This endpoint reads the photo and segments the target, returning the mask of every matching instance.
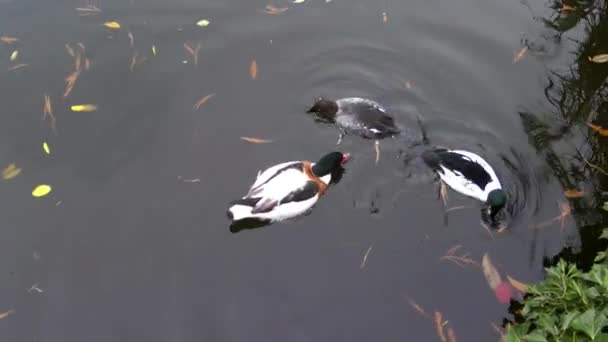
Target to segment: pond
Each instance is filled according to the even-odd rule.
[[[578,12],[537,0],[378,1],[364,0],[246,1],[142,0],[56,1],[0,0],[0,98],[3,106],[0,132],[1,204],[0,312],[12,312],[0,322],[1,341],[371,341],[441,341],[436,320],[439,315],[445,340],[493,341],[510,305],[498,301],[479,264],[486,254],[504,281],[536,282],[543,279],[543,265],[566,247],[580,250],[579,228],[602,221],[598,217],[580,222],[570,212],[599,205],[585,194],[594,192],[595,176],[581,170],[559,169],[561,157],[580,150],[588,156],[601,147],[588,141],[590,118],[558,119],[546,115],[555,112],[553,72],[568,70],[577,61],[572,52],[588,34]],[[229,202],[244,194],[260,169],[288,160],[315,160],[333,149],[353,154],[340,182],[331,187],[310,214],[294,221],[232,233],[225,213]],[[499,231],[483,226],[478,203],[449,190],[446,204],[438,197],[439,182],[415,157],[416,150],[407,147],[420,136],[419,120],[432,144],[477,152],[492,164],[510,195],[506,228]],[[306,111],[318,95],[336,98],[356,96],[375,99],[385,105],[405,132],[398,138],[381,140],[378,163],[373,142],[349,135],[337,146],[338,129],[316,122]],[[32,190],[42,183],[53,188],[43,197],[32,197]],[[570,14],[568,27],[547,25],[557,16],[562,20]],[[602,70],[596,87],[605,86],[606,66]],[[514,300],[522,295],[513,288]]]

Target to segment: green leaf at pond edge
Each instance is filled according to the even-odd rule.
[[[593,340],[601,332],[602,328],[608,325],[608,318],[602,313],[598,312],[593,308],[591,308],[573,320],[571,324],[573,329],[583,332]]]

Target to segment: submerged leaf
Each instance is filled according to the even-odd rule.
[[[272,15],[278,15],[288,10],[288,7],[277,7],[273,5],[266,5],[265,9],[263,10],[261,10],[261,12]]]
[[[50,155],[50,149],[48,144],[46,143],[48,142],[43,142],[43,149],[47,155]]]
[[[525,56],[528,51],[528,47],[526,46],[524,47],[516,53],[514,54],[513,63],[514,64],[518,62],[525,57]]]
[[[21,169],[17,167],[15,163],[12,163],[6,167],[2,172],[2,178],[6,180],[9,180],[19,175],[21,171]]]
[[[210,21],[206,19],[201,19],[203,20],[199,20],[196,24],[197,26],[202,27],[207,27],[210,23]]]
[[[5,318],[14,313],[14,311],[12,310],[8,310],[8,311],[1,313],[0,314],[0,320]]]
[[[253,59],[250,65],[249,72],[252,79],[255,80],[257,77],[257,62],[254,60]]]
[[[499,286],[502,281],[500,275],[492,263],[490,258],[487,253],[482,256],[482,269],[487,282],[490,287],[494,290]]]
[[[0,41],[5,42],[3,43],[11,44],[16,42],[20,40],[19,39],[15,37],[5,36],[0,36]]]
[[[198,100],[194,105],[194,109],[198,110],[198,109],[210,99],[216,95],[214,94],[211,94],[207,95]]]
[[[271,143],[274,141],[272,140],[267,139],[252,137],[248,137],[242,136],[244,137],[240,137],[240,139],[246,142],[257,144],[262,144]]]
[[[434,316],[434,320],[436,327],[436,331],[439,338],[441,342],[447,342],[443,328],[445,323],[444,324],[443,318],[441,312],[437,311],[435,311]]]
[[[121,27],[120,23],[119,23],[116,21],[110,21],[103,23],[103,27],[104,26],[111,29],[120,29]]]
[[[507,275],[507,278],[510,284],[516,289],[523,293],[526,293],[528,289],[528,285],[513,278]]]
[[[35,188],[34,188],[32,192],[32,196],[37,197],[42,197],[48,195],[52,190],[52,189],[50,185],[42,184],[43,185],[39,185]]]
[[[71,110],[75,112],[89,112],[97,110],[97,106],[92,104],[82,104],[80,105],[73,105],[71,106]]]
[[[588,57],[589,59],[589,61],[596,63],[604,63],[608,62],[608,54],[600,54],[592,57]]]

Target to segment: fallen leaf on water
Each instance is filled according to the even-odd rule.
[[[585,194],[585,192],[576,190],[577,189],[571,189],[573,190],[568,190],[564,191],[564,193],[565,197],[570,198],[580,198],[584,196]]]
[[[288,7],[277,7],[273,5],[266,5],[265,9],[264,10],[260,10],[261,12],[272,15],[278,15],[288,10]]]
[[[293,3],[301,3],[305,2],[305,0],[293,0]]]
[[[13,62],[17,59],[19,53],[18,50],[14,50],[11,54],[10,57],[10,61]]]
[[[588,57],[589,59],[589,61],[596,63],[604,63],[608,62],[608,54],[599,54],[601,55],[596,55],[592,57]]]
[[[0,313],[0,320],[5,318],[14,313],[14,311],[12,310],[10,310],[3,313]]]
[[[16,42],[20,40],[19,39],[15,37],[5,36],[0,36],[0,41],[5,42],[3,43],[11,44]]]
[[[51,99],[49,95],[45,94],[44,95],[44,101],[43,116],[43,120],[44,120],[48,117],[50,120],[51,128],[56,135],[56,129],[56,119],[54,115],[53,115]]]
[[[244,137],[240,137],[240,139],[246,142],[257,144],[264,144],[271,143],[274,141],[272,140],[267,139],[252,137],[248,137],[242,136]]]
[[[514,64],[518,62],[525,57],[525,56],[528,51],[528,47],[526,46],[514,54],[513,63]]]
[[[111,29],[120,29],[121,27],[120,23],[119,23],[116,21],[110,21],[103,23],[103,27],[104,26]]]
[[[478,262],[470,258],[470,253],[466,252],[461,252],[459,255],[458,252],[463,245],[456,245],[452,247],[447,251],[446,251],[445,255],[440,258],[440,260],[445,260],[450,261],[463,268],[466,268],[466,266],[475,266],[479,267]]]
[[[386,12],[383,12],[382,14],[383,22],[386,23],[388,22],[388,17]]]
[[[79,105],[73,105],[71,106],[71,110],[75,112],[89,112],[97,110],[97,106],[92,104],[81,104]]]
[[[406,81],[406,82],[405,84],[407,89],[411,89],[412,87],[412,83],[410,81]]]
[[[486,280],[489,286],[494,290],[499,286],[502,281],[500,275],[492,263],[490,257],[486,252],[482,258],[482,269]]]
[[[102,12],[99,8],[93,5],[90,4],[83,7],[76,8],[75,10],[82,16],[87,16],[94,15],[98,14]]]
[[[198,64],[198,57],[201,46],[198,42],[196,48],[192,48],[191,46],[186,43],[184,43],[184,47],[187,52],[191,55],[192,55],[194,65],[197,66]]]
[[[513,278],[508,275],[507,274],[507,278],[510,284],[516,289],[523,293],[526,293],[528,288],[528,285]]]
[[[608,129],[603,128],[602,126],[596,125],[589,123],[586,124],[591,128],[591,129],[599,134],[599,135],[604,136],[608,136]]]
[[[195,103],[193,107],[197,110],[210,99],[216,95],[214,94],[208,94],[200,99]]]
[[[49,185],[41,184],[43,185],[38,185],[32,192],[32,196],[37,197],[42,197],[48,195],[52,190],[51,186]]]
[[[444,207],[447,207],[448,197],[448,188],[444,181],[442,180],[440,180],[440,196],[442,201],[444,205]]]
[[[366,251],[363,257],[362,261],[360,265],[360,267],[362,270],[365,266],[367,262],[368,257],[373,247],[373,244],[369,246],[369,247]]]
[[[257,62],[254,60],[253,59],[250,65],[249,72],[252,79],[255,80],[257,77]]]
[[[76,70],[71,73],[66,77],[65,81],[66,83],[66,87],[63,96],[63,98],[67,98],[73,89],[74,86],[81,72],[80,70]]]
[[[210,23],[210,21],[206,19],[201,19],[203,20],[199,20],[196,24],[198,26],[203,27],[207,27]]]
[[[21,170],[21,169],[17,167],[15,163],[12,163],[2,170],[2,178],[6,180],[9,180],[14,178],[20,174]]]
[[[571,214],[572,210],[570,206],[567,202],[563,202],[559,204],[560,210],[560,214],[558,217],[560,221],[561,227],[563,230],[566,221]]]
[[[152,45],[152,52],[155,57],[157,53],[157,51],[155,45]]]
[[[47,155],[50,155],[50,150],[49,146],[47,142],[43,142],[43,149]]]
[[[67,52],[70,56],[74,58],[75,57],[75,53],[73,48],[68,44],[66,42],[65,47]]]
[[[445,323],[444,324],[443,318],[441,312],[437,311],[435,311],[434,316],[434,320],[436,327],[437,334],[441,341],[442,342],[447,342],[443,328]]]

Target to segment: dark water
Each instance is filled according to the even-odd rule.
[[[1,341],[369,341],[436,341],[435,324],[415,311],[406,300],[410,298],[431,313],[440,311],[461,341],[490,341],[498,338],[490,322],[499,323],[507,314],[507,305],[498,303],[478,267],[461,268],[439,258],[455,244],[477,261],[487,252],[501,273],[529,283],[542,279],[543,260],[579,242],[576,222],[570,219],[530,229],[557,216],[566,189],[542,153],[533,145],[518,113],[525,109],[544,114],[552,109],[545,93],[548,70],[569,68],[575,43],[543,25],[539,18],[553,11],[543,1],[430,1],[308,0],[303,3],[275,2],[274,6],[290,8],[278,16],[261,13],[265,1],[142,1],[100,1],[98,16],[79,16],[75,8],[86,5],[75,1],[0,1],[0,34],[21,39],[12,45],[0,43],[0,97],[3,109],[0,130],[0,167],[15,162],[23,173],[0,185],[2,228],[0,238],[0,311],[16,311],[0,322]],[[310,215],[296,221],[232,235],[225,214],[228,201],[243,195],[259,169],[285,160],[314,159],[335,148],[354,154],[343,180],[330,190]],[[417,162],[404,163],[406,142],[419,134],[416,119],[420,117],[432,143],[475,151],[491,162],[512,196],[507,231],[490,234],[482,227],[477,203],[451,192],[448,205],[472,207],[451,212],[446,225],[434,177]],[[364,96],[383,102],[408,133],[404,138],[381,141],[381,160],[376,166],[373,144],[350,136],[336,148],[337,130],[314,122],[305,112],[316,95],[332,97]],[[91,70],[83,71],[67,99],[61,99],[73,62],[63,45],[84,43]],[[51,96],[56,123],[56,134],[42,112],[45,93]],[[44,198],[33,198],[30,191],[38,184],[51,184],[54,192]],[[239,139],[242,135],[273,139],[270,145],[247,144]],[[87,113],[70,112],[71,104],[96,104],[100,109]],[[197,67],[183,44],[202,46]],[[528,55],[514,65],[513,53],[530,44]],[[198,110],[192,109],[196,101],[206,94],[216,94]],[[122,24],[120,31],[104,28],[100,23],[115,20]],[[248,72],[252,59],[257,62],[258,76],[253,81]],[[574,25],[567,36],[583,38],[583,28]],[[131,57],[147,58],[130,70]],[[200,19],[211,20],[208,28],[194,25]],[[41,148],[43,140],[52,148],[48,157]],[[18,70],[5,71],[19,62],[29,65]],[[14,49],[19,49],[18,61],[8,61]],[[128,31],[134,35],[134,47],[130,47]],[[574,132],[571,141],[585,141]]]

